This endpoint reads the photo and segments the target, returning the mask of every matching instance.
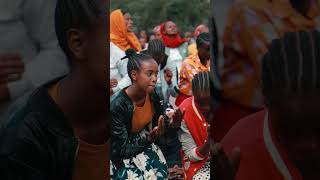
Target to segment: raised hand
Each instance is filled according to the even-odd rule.
[[[185,113],[184,109],[182,112],[179,107],[178,109],[176,109],[172,119],[172,122],[170,122],[170,126],[173,128],[180,128],[181,124],[182,121]]]
[[[172,78],[173,74],[171,70],[167,68],[167,69],[164,70],[164,76],[165,80],[169,86],[170,85],[172,84]]]
[[[220,144],[213,144],[213,142],[210,149],[212,158],[212,163],[215,168],[211,171],[212,173],[212,177],[217,180],[234,180],[240,163],[240,150],[241,149],[237,148],[234,149],[230,158],[227,157],[223,149]]]
[[[163,136],[164,130],[164,117],[162,116],[160,116],[158,122],[158,126],[154,127],[151,131],[147,137],[148,141],[151,142],[155,142],[162,134]]]

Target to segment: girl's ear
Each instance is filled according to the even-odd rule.
[[[131,75],[133,81],[137,81],[137,74],[138,74],[137,70],[132,70]]]

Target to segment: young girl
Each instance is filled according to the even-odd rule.
[[[192,81],[192,86],[193,96],[186,99],[179,107],[185,109],[186,113],[180,129],[179,136],[182,146],[183,163],[183,167],[185,171],[185,179],[189,180],[194,179],[202,179],[200,180],[210,179],[210,169],[209,156],[210,146],[209,133],[210,129],[209,127],[209,123],[212,118],[211,108],[210,103],[210,86],[209,73],[204,71],[195,75]]]
[[[142,53],[138,54],[132,49],[128,49],[126,53],[128,60],[128,70],[129,76],[132,81],[132,85],[122,90],[118,95],[111,103],[111,113],[112,121],[111,134],[112,148],[111,152],[112,168],[111,173],[113,179],[167,179],[167,170],[166,161],[162,153],[157,144],[159,136],[163,135],[168,128],[179,128],[183,114],[179,109],[175,112],[172,123],[166,123],[162,115],[164,112],[163,99],[160,99],[159,92],[155,87],[157,81],[158,65],[156,61],[150,56]]]

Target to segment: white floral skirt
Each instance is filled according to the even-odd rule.
[[[132,180],[156,180],[167,179],[168,167],[167,169],[166,161],[161,151],[157,145],[153,144],[151,144],[146,150],[139,154],[129,159],[123,160],[121,167],[117,168],[110,161],[110,167],[111,179]]]

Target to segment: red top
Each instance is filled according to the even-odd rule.
[[[186,124],[194,141],[197,145],[197,147],[199,147],[203,145],[207,139],[207,130],[208,124],[195,103],[192,96],[183,101],[184,102],[180,105],[180,109],[184,109],[185,110],[184,121]],[[195,162],[191,161],[187,158],[183,158],[182,162],[186,173],[186,180],[192,179],[193,175],[205,164],[208,158],[208,156],[203,159],[203,160]],[[196,153],[199,155],[201,154]]]
[[[233,148],[239,146],[241,153],[240,165],[236,176],[236,180],[283,180],[290,179],[288,176],[293,180],[303,180],[299,172],[295,166],[289,159],[285,149],[276,140],[273,130],[267,117],[266,111],[262,111],[245,118],[236,123],[222,140],[221,144],[228,155],[230,155]]]

